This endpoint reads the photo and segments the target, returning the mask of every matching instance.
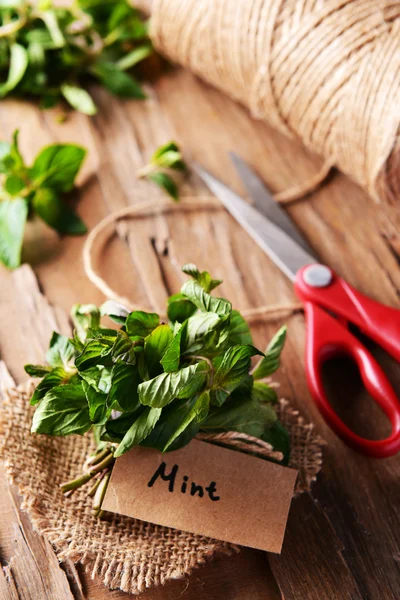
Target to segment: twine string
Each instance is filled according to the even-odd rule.
[[[324,181],[332,166],[336,166],[362,186],[376,201],[383,197],[393,202],[400,194],[400,111],[400,3],[391,0],[169,0],[140,0],[151,12],[150,34],[156,48],[173,61],[187,67],[237,100],[248,106],[255,117],[264,119],[284,134],[301,141],[313,153],[323,158],[323,166],[315,176],[282,195],[281,201],[298,199]]]
[[[222,204],[214,197],[187,197],[178,204],[173,203],[169,200],[159,198],[150,200],[146,200],[137,204],[128,206],[111,213],[101,220],[90,232],[85,242],[83,250],[83,264],[85,273],[89,280],[107,297],[125,306],[131,310],[147,310],[141,306],[134,304],[130,299],[120,295],[109,285],[96,269],[94,258],[95,251],[99,252],[107,238],[105,234],[106,230],[112,226],[111,234],[115,231],[115,227],[118,221],[130,217],[137,218],[179,212],[192,212],[200,209],[221,210]],[[274,320],[290,316],[303,310],[303,305],[299,303],[282,303],[275,305],[267,305],[251,308],[242,309],[241,314],[250,322]],[[161,318],[166,320],[167,316],[162,308],[154,307]]]

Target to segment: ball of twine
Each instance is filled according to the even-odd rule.
[[[254,116],[263,119],[288,136],[300,139],[307,148],[325,159],[321,179],[333,164],[360,184],[376,200],[384,198],[392,202],[400,193],[400,144],[399,135],[400,113],[400,2],[384,0],[146,0],[145,4],[151,11],[151,36],[157,49],[174,61],[188,67],[205,79],[248,106]],[[300,186],[299,195],[308,189]]]

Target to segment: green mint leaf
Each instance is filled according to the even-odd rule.
[[[86,233],[87,229],[85,225],[76,213],[66,204],[61,200],[58,194],[54,189],[47,187],[40,187],[34,195],[32,205],[34,210],[41,218],[45,222],[59,233],[71,235],[81,235]]]
[[[119,68],[116,64],[109,62],[97,62],[91,69],[91,73],[102,82],[104,86],[114,94],[120,97],[142,99],[147,98],[140,84],[132,77]]]
[[[132,311],[128,316],[126,322],[126,328],[128,335],[132,336],[136,336],[147,337],[159,324],[159,315],[155,313],[149,313],[142,311]]]
[[[271,427],[266,429],[262,435],[260,436],[263,441],[269,443],[273,446],[274,450],[282,452],[284,457],[280,464],[287,466],[289,463],[291,446],[290,441],[290,437],[285,427],[277,420]]]
[[[87,381],[82,381],[82,387],[85,394],[89,409],[89,417],[91,422],[98,425],[102,425],[105,424],[108,418],[110,411],[107,406],[107,395],[97,390],[86,382]]]
[[[74,108],[80,112],[87,115],[92,116],[97,113],[97,109],[95,104],[93,100],[88,92],[82,88],[78,86],[65,83],[61,86],[60,90],[62,95],[69,104]]]
[[[208,294],[210,292],[223,282],[221,280],[212,279],[211,275],[206,271],[200,272],[195,264],[189,263],[182,267],[182,271],[195,279]]]
[[[0,261],[8,268],[13,269],[19,266],[21,261],[21,254],[25,225],[28,213],[28,208],[26,200],[22,198],[15,198],[11,200],[0,200]]]
[[[82,434],[89,430],[92,424],[90,420],[88,404],[86,398],[82,385],[70,384],[55,387],[49,390],[38,406],[34,414],[31,431],[34,433],[42,433],[59,436],[63,436],[71,434]]]
[[[88,304],[84,305],[80,304],[75,304],[72,308],[70,313],[74,326],[81,341],[85,341],[88,329],[94,329],[100,327],[100,312],[96,305],[92,304]]]
[[[232,310],[229,324],[228,328],[227,343],[229,346],[238,345],[252,345],[253,343],[252,337],[249,326],[245,320],[242,316],[238,310]]]
[[[221,318],[216,313],[210,312],[205,312],[192,316],[187,320],[182,345],[183,353],[188,354],[196,353],[203,349],[207,348],[210,342],[209,338],[211,334],[215,333],[220,326],[221,322]]]
[[[182,286],[181,293],[185,296],[200,310],[204,312],[213,312],[221,316],[225,316],[230,314],[232,309],[231,303],[224,299],[214,297],[207,293],[197,281],[189,280]]]
[[[257,437],[261,437],[267,429],[271,427],[277,420],[276,414],[273,408],[267,404],[261,404],[257,401],[247,396],[229,399],[221,408],[214,409],[201,424],[201,429],[236,431],[248,434]]]
[[[9,172],[9,168],[6,160],[8,156],[9,158],[11,147],[10,143],[4,141],[0,141],[0,173],[5,174]]]
[[[162,452],[168,443],[174,432],[179,428],[196,401],[197,395],[185,400],[175,400],[162,409],[162,416],[153,430],[141,443],[142,446],[156,448]],[[168,447],[168,451],[173,451],[186,445],[199,432],[199,425],[194,418],[182,431]]]
[[[142,380],[139,374],[137,367],[132,365],[121,362],[115,364],[112,369],[111,376],[111,385],[107,401],[108,406],[117,410],[128,411],[133,411],[139,406],[138,387]]]
[[[24,367],[25,372],[32,377],[43,377],[51,371],[51,367],[50,367],[46,365],[42,365],[26,364]]]
[[[4,188],[9,195],[14,196],[18,195],[26,186],[24,180],[20,177],[16,175],[9,175],[6,179],[4,183]]]
[[[36,405],[46,394],[50,390],[54,387],[59,386],[68,382],[71,376],[71,373],[67,373],[62,367],[56,367],[46,374],[45,375],[42,380],[35,389],[30,401],[30,405]]]
[[[162,409],[160,408],[145,408],[141,415],[136,419],[127,432],[113,455],[116,457],[120,456],[132,448],[136,446],[147,437],[152,430],[153,430],[161,415]]]
[[[167,313],[169,320],[173,323],[177,322],[182,323],[192,315],[196,312],[197,308],[187,297],[180,293],[170,296],[168,302],[168,306]]]
[[[249,345],[242,346],[238,345],[231,348],[226,351],[220,364],[214,376],[213,383],[213,388],[215,389],[222,388],[224,391],[231,392],[237,387],[248,374],[251,362],[251,357],[257,354],[263,354],[254,347]]]
[[[108,394],[111,388],[111,377],[112,371],[111,367],[107,367],[103,365],[95,365],[79,373],[80,377],[96,390],[103,393]]]
[[[18,85],[24,75],[28,65],[28,56],[27,52],[23,46],[17,43],[12,43],[10,49],[10,65],[6,82],[0,85],[0,97],[4,97]]]
[[[147,178],[156,184],[161,188],[175,201],[179,201],[179,193],[177,184],[174,181],[169,175],[163,172],[155,172],[147,174]]]
[[[166,349],[164,354],[161,359],[160,362],[165,372],[170,372],[177,371],[179,367],[180,362],[181,350],[181,343],[182,337],[186,329],[186,324],[182,325],[178,323],[178,327],[175,332],[171,341]]]
[[[46,354],[46,362],[53,367],[61,367],[66,370],[71,370],[76,353],[75,349],[68,337],[61,335],[57,332],[53,332],[49,348]]]
[[[144,353],[144,362],[146,366],[146,378],[150,379],[155,377],[161,373],[163,369],[162,365],[160,362],[169,346],[173,338],[173,334],[169,326],[165,324],[161,324],[155,329],[145,338]]]
[[[271,375],[279,368],[280,362],[280,356],[284,346],[287,330],[288,327],[284,326],[277,332],[266,349],[265,355],[256,367],[253,373],[254,379],[261,379]]]
[[[156,149],[151,158],[151,162],[154,164],[158,164],[158,160],[165,154],[170,152],[174,152],[179,153],[179,147],[176,142],[172,141],[170,141],[165,144],[162,145]]]
[[[276,404],[278,400],[277,394],[274,388],[265,383],[259,381],[255,381],[251,393],[253,398],[261,402]]]
[[[164,447],[163,452],[167,451],[175,441],[194,420],[199,423],[206,418],[209,410],[210,402],[210,394],[207,390],[202,393],[192,398],[190,402],[192,406],[185,416],[180,424],[173,433]]]
[[[101,440],[116,443],[120,443],[132,424],[143,411],[143,407],[141,406],[135,411],[122,413],[116,418],[109,419],[105,425],[101,435]]]
[[[68,192],[73,188],[75,179],[80,169],[86,154],[86,150],[78,145],[70,144],[54,144],[44,148],[36,157],[34,163],[29,172],[30,175],[34,181],[44,186],[60,192]]]
[[[131,68],[152,54],[154,50],[151,44],[143,44],[130,52],[124,56],[116,62],[116,66],[120,71],[124,71]]]
[[[141,339],[134,341],[123,331],[118,331],[117,336],[114,343],[111,351],[111,355],[113,362],[117,362],[121,361],[132,365],[136,364],[136,351],[139,344],[142,348],[143,342]]]
[[[111,363],[111,359],[110,357],[112,346],[109,339],[105,337],[99,337],[98,339],[92,339],[86,343],[81,353],[75,358],[75,365],[79,371],[83,371],[95,365]],[[114,343],[114,339],[111,342],[112,345]]]
[[[101,316],[108,316],[115,322],[122,325],[125,325],[127,317],[130,311],[126,307],[121,304],[111,300],[108,300],[100,306],[100,312]]]
[[[148,381],[141,383],[138,389],[140,402],[145,405],[161,408],[167,405],[175,398],[187,398],[198,392],[205,384],[208,376],[209,368],[206,362],[202,361],[194,365],[191,365],[175,372],[169,373],[164,373]]]

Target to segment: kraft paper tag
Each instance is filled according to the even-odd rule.
[[[103,509],[153,523],[275,553],[280,553],[297,473],[297,471],[232,450],[226,449],[193,439],[189,445],[179,450],[163,454],[157,450],[138,447],[119,458],[115,463],[103,505]]]

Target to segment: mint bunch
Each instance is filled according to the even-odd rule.
[[[12,143],[0,141],[0,262],[10,269],[16,268],[20,263],[24,232],[27,219],[35,213],[51,227],[61,234],[78,235],[86,232],[86,227],[82,221],[62,198],[65,193],[73,189],[75,180],[86,154],[85,148],[72,144],[55,144],[44,147],[39,153],[31,166],[27,166],[18,148],[18,131],[14,131]]]
[[[24,0],[5,0],[0,3],[0,82],[0,98],[11,93],[22,97],[31,96],[38,97],[43,107],[48,108],[55,105],[63,98],[74,108],[89,115],[96,114],[96,107],[92,98],[86,89],[88,79],[97,80],[115,95],[128,98],[144,98],[145,94],[139,82],[132,72],[143,60],[154,54],[147,32],[147,24],[136,9],[131,6],[127,0],[76,0],[68,6],[54,6],[52,0],[40,0],[35,3]]]
[[[114,302],[106,302],[100,309],[92,305],[76,305],[71,313],[76,328],[71,339],[54,332],[46,357],[47,365],[25,365],[28,375],[42,378],[31,399],[31,404],[37,406],[33,419],[32,432],[53,435],[83,434],[93,428],[99,451],[88,462],[87,470],[80,478],[62,485],[63,491],[69,494],[82,484],[95,479],[90,494],[95,496],[95,513],[99,514],[111,467],[116,457],[139,445],[155,448],[164,452],[185,446],[199,431],[216,432],[232,430],[249,434],[271,443],[274,449],[283,452],[283,464],[287,464],[289,452],[288,434],[277,418],[274,406],[277,401],[276,391],[264,380],[277,370],[287,328],[279,331],[264,353],[254,347],[248,325],[239,312],[233,309],[228,300],[210,294],[221,282],[190,263],[182,268],[191,277],[178,293],[168,299],[168,322],[162,323],[158,314],[141,311],[129,311]],[[119,329],[111,329],[101,326],[101,319],[106,314],[120,325]],[[255,369],[251,371],[251,358],[257,355],[261,357]]]

